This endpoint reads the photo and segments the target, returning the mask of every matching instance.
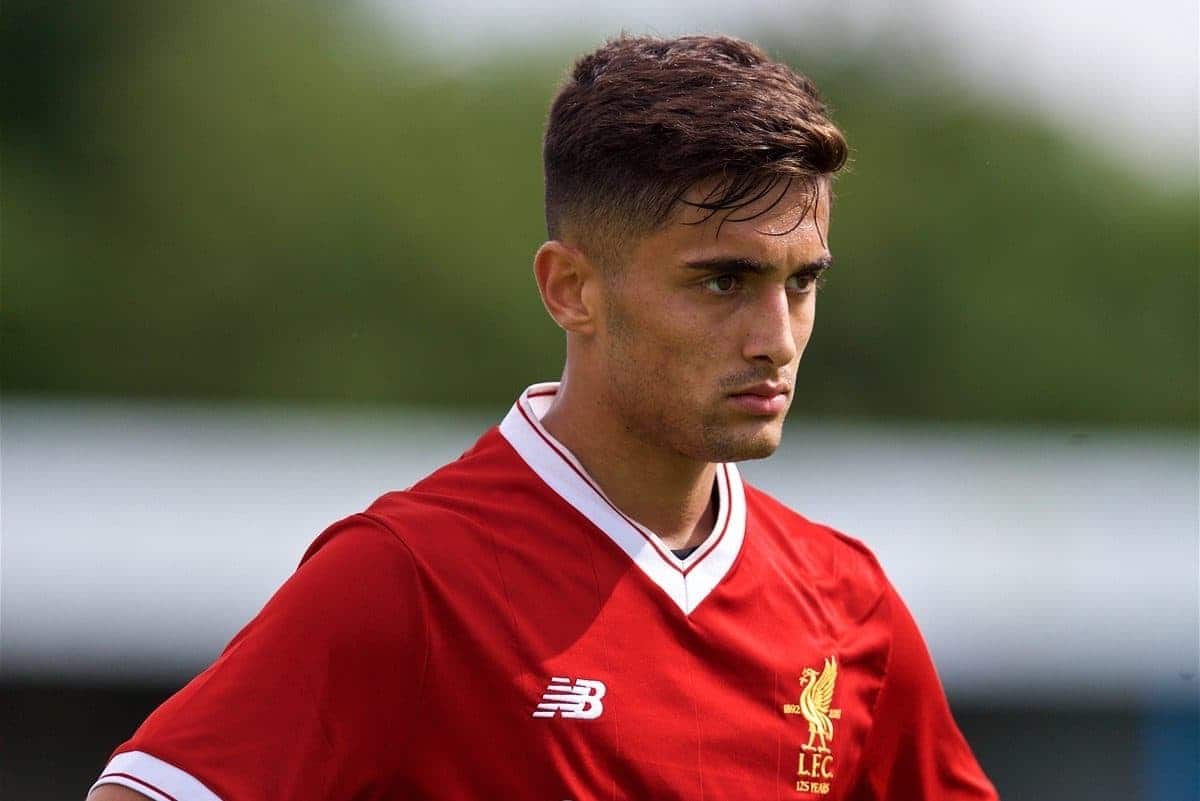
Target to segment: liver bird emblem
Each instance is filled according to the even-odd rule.
[[[801,749],[821,753],[830,753],[828,743],[833,737],[833,720],[840,719],[841,709],[830,709],[837,675],[837,666],[836,657],[829,657],[824,660],[824,666],[819,675],[814,668],[805,668],[800,679],[803,687],[798,704],[788,704],[784,706],[784,712],[790,714],[802,714],[807,721],[809,728],[809,741]]]

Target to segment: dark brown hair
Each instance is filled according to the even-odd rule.
[[[687,191],[705,179],[715,179],[714,187],[702,200],[688,204],[736,221],[735,212],[773,194],[781,185],[780,199],[797,180],[812,187],[841,168],[847,159],[846,139],[830,119],[814,84],[747,41],[724,37],[692,36],[670,39],[621,36],[578,60],[552,103],[544,139],[545,211],[550,239],[570,237],[601,261],[621,253],[626,245],[666,224]]]

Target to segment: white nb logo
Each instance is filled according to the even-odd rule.
[[[553,677],[533,714],[534,718],[549,718],[559,714],[562,718],[585,719],[597,719],[604,711],[602,700],[606,692],[606,687],[603,682],[585,679],[576,679],[573,684],[569,677]]]

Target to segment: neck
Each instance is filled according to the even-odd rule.
[[[656,534],[669,548],[679,549],[697,546],[709,535],[716,518],[714,487],[716,465],[696,461],[652,445],[636,437],[595,400],[600,394],[572,390],[571,382],[564,379],[553,404],[540,421],[547,431],[571,451],[612,502],[623,512]]]

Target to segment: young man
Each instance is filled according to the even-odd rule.
[[[691,36],[674,40],[621,37],[580,60],[554,101],[544,141],[548,237],[533,266],[543,303],[568,340],[563,382],[530,386],[505,418],[458,461],[329,528],[309,549],[296,573],[210,667],[155,712],[116,752],[92,793],[93,801],[141,798],[175,801],[267,799],[518,799],[531,801],[781,799],[974,801],[996,797],[955,725],[916,625],[867,549],[744,485],[733,462],[772,454],[798,385],[797,367],[812,331],[819,279],[829,265],[830,180],[846,159],[846,145],[809,82],[743,41]]]

